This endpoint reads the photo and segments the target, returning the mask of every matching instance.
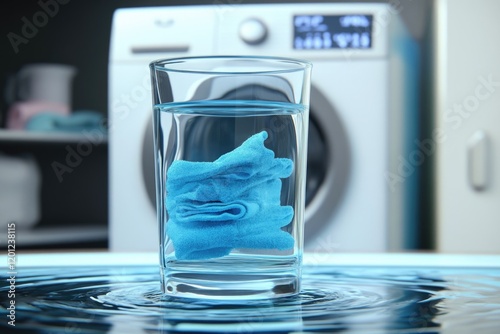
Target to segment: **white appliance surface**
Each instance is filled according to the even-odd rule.
[[[463,0],[436,0],[436,80],[435,131],[438,135],[431,139],[436,147],[436,166],[435,170],[436,190],[435,200],[436,206],[436,250],[444,252],[500,253],[500,59],[500,43],[498,42],[500,2],[495,0],[480,0],[473,3]]]
[[[311,103],[311,116],[316,119],[326,143],[325,156],[329,165],[322,184],[311,202],[306,208],[306,249],[325,252],[380,251],[405,249],[414,230],[411,203],[416,201],[415,195],[410,193],[414,176],[408,176],[404,182],[392,186],[387,179],[388,173],[397,173],[398,158],[404,154],[406,137],[411,132],[407,125],[416,123],[411,110],[405,110],[413,93],[408,90],[408,52],[400,42],[408,38],[396,12],[384,4],[337,4],[237,5],[226,8],[219,6],[181,6],[118,9],[114,14],[110,48],[109,79],[110,215],[110,248],[114,251],[149,251],[158,249],[158,230],[154,206],[148,194],[148,186],[144,179],[144,159],[153,159],[143,152],[145,145],[153,145],[147,134],[152,112],[148,63],[156,59],[203,55],[232,54],[272,55],[312,60],[313,64]],[[372,17],[371,48],[347,49],[299,50],[293,48],[293,22],[296,15],[309,17],[322,16]],[[250,44],[244,41],[259,39],[262,28],[267,32],[267,38],[256,44]],[[262,25],[253,30],[256,18]]]

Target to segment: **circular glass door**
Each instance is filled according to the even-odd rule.
[[[350,155],[347,136],[339,116],[334,107],[314,85],[311,89],[311,100],[308,139],[308,152],[306,190],[306,215],[305,241],[320,233],[324,226],[331,223],[337,206],[340,201],[345,190],[349,175]],[[152,207],[156,209],[156,200],[152,118],[145,127],[146,128],[143,140],[143,148],[142,165],[144,182]],[[221,127],[232,125],[199,124],[204,128],[203,135],[210,135],[211,131],[220,131]]]

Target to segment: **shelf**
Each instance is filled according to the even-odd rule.
[[[92,242],[102,240],[107,240],[108,236],[108,227],[92,226],[70,226],[68,227],[51,227],[27,229],[16,229],[16,244],[19,248],[30,247],[51,246],[55,247],[60,244],[77,243]],[[6,238],[0,238],[0,247],[5,248],[7,247],[7,242]]]
[[[106,144],[108,140],[107,135],[100,133],[100,135],[91,137],[80,132],[41,132],[18,130],[10,130],[0,129],[0,143],[73,143],[86,142],[90,141],[94,144]]]

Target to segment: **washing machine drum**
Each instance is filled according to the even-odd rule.
[[[321,231],[326,225],[330,223],[347,181],[349,168],[349,153],[346,136],[339,118],[332,105],[313,87],[311,94],[311,102],[309,124],[306,189],[306,217],[305,240],[311,238]],[[216,121],[199,118],[198,121],[192,122],[186,130],[191,134],[185,137],[197,145],[185,145],[194,149],[190,152],[183,152],[187,159],[199,161],[214,161],[223,154],[231,150],[227,145],[232,142],[231,137],[236,134],[234,120],[221,118]],[[143,176],[152,207],[156,207],[156,197],[154,172],[153,127],[152,120],[148,124],[144,136],[142,161],[143,167]],[[272,91],[263,86],[250,85],[225,94],[224,98],[230,100],[245,100],[259,98],[266,100],[272,95],[272,99],[276,101],[288,101],[287,97],[280,92]],[[292,132],[283,134],[290,136],[289,140],[296,141]],[[238,130],[241,131],[241,124],[238,124]]]

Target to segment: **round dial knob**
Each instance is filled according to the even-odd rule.
[[[261,21],[257,19],[248,19],[243,22],[240,26],[239,35],[242,40],[246,43],[252,45],[260,44],[266,39],[267,35],[267,28],[265,24]]]

